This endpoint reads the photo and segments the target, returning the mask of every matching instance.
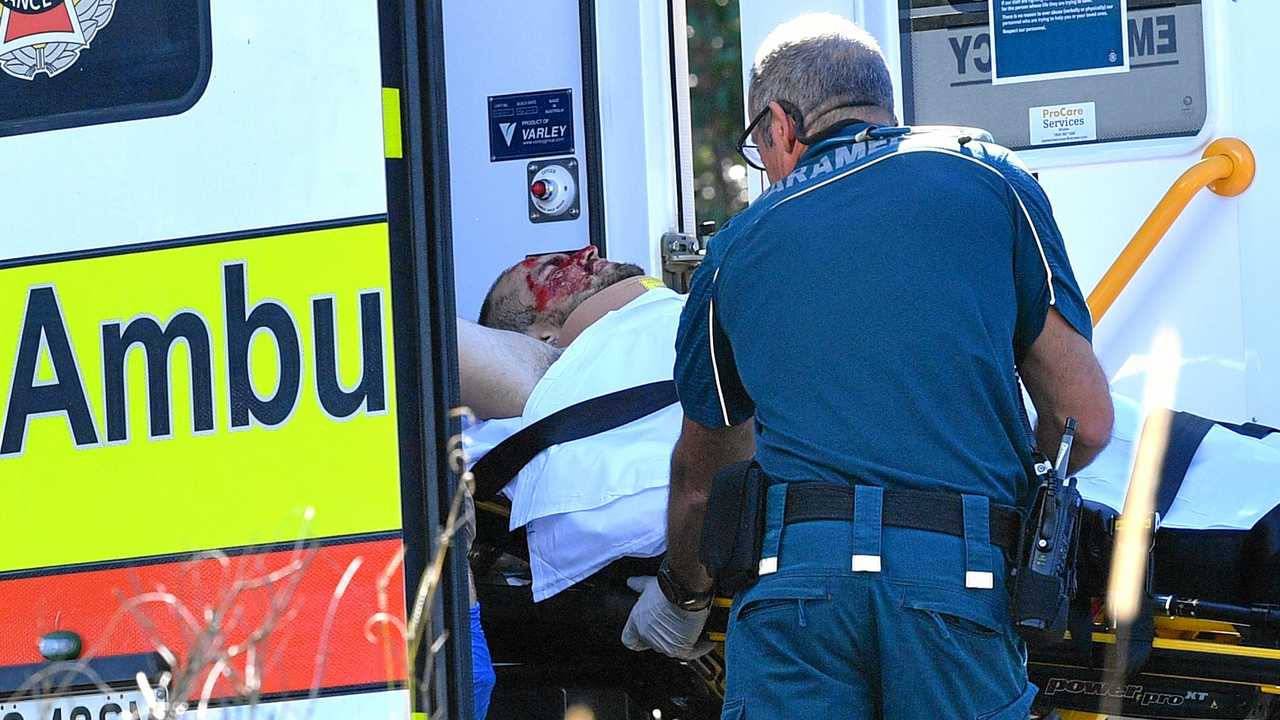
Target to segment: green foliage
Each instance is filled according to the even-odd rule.
[[[738,0],[689,0],[687,7],[691,105],[693,133],[696,217],[698,221],[714,220],[720,223],[746,206],[746,165],[736,153],[735,143],[744,128],[743,111],[742,62]]]

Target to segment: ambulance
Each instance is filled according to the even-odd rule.
[[[454,317],[472,319],[497,272],[526,255],[594,245],[608,258],[635,263],[681,289],[706,244],[697,234],[685,0],[478,2],[474,0],[0,0],[0,589],[0,720],[104,720],[156,712],[204,717],[473,717],[465,555],[446,551],[461,469]],[[1157,366],[1156,337],[1177,336],[1176,408],[1235,422],[1280,426],[1280,344],[1270,280],[1280,269],[1278,187],[1269,169],[1280,155],[1270,60],[1280,7],[1264,0],[1084,0],[1119,18],[1120,40],[1100,50],[1093,73],[1019,73],[995,24],[1011,0],[739,0],[744,80],[756,47],[774,25],[804,11],[833,11],[861,23],[881,41],[894,76],[902,122],[980,127],[1020,154],[1048,191],[1082,287],[1108,297],[1094,340],[1114,389],[1138,397]],[[535,606],[513,588],[480,587],[500,679],[489,718],[561,717],[574,708],[600,718],[717,717],[724,676],[717,654],[687,665],[622,649],[612,629],[627,601],[578,588],[579,605]],[[1042,662],[1051,707],[1096,711],[1100,697],[1127,697],[1130,717],[1264,717],[1280,687],[1280,652],[1248,643],[1240,627],[1221,623],[1166,628],[1155,642],[1163,668],[1130,688],[1090,680],[1079,667]],[[1195,690],[1169,683],[1192,668],[1211,668]],[[748,173],[751,196],[767,182]]]
[[[12,171],[0,209],[0,331],[4,370],[0,497],[5,527],[0,544],[0,716],[9,720],[122,718],[154,711],[191,717],[408,717],[411,710],[458,718],[469,716],[469,645],[455,641],[410,660],[409,649],[444,637],[467,638],[466,569],[451,556],[431,605],[412,614],[457,483],[445,449],[456,430],[449,239],[439,7],[409,2],[256,2],[197,0],[5,0],[0,6],[0,156]]]

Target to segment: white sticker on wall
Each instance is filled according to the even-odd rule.
[[[1094,102],[1079,103],[1034,107],[1029,108],[1030,145],[1043,145],[1089,141],[1097,140]]]

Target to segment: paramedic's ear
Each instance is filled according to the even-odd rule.
[[[765,143],[770,146],[778,145],[784,153],[789,152],[797,140],[796,128],[790,115],[781,106],[778,102],[772,100],[769,104],[770,110],[770,122],[766,134]]]
[[[778,102],[772,101],[769,105],[771,113],[770,122],[759,151],[770,182],[778,182],[792,172],[807,149],[806,145],[798,140],[796,122],[786,113]]]

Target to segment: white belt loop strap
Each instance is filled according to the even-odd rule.
[[[877,486],[856,485],[854,495],[852,533],[853,549],[851,568],[853,572],[863,572],[878,573],[882,571],[881,544],[883,509],[883,489]]]
[[[984,496],[966,495],[962,496],[965,569],[965,587],[973,589],[994,589],[993,558],[993,549],[990,543],[990,500]]]
[[[762,545],[762,557],[759,563],[759,576],[776,573],[778,569],[781,539],[784,525],[787,494],[787,483],[776,483],[769,486],[766,497],[765,522],[765,527]]]

